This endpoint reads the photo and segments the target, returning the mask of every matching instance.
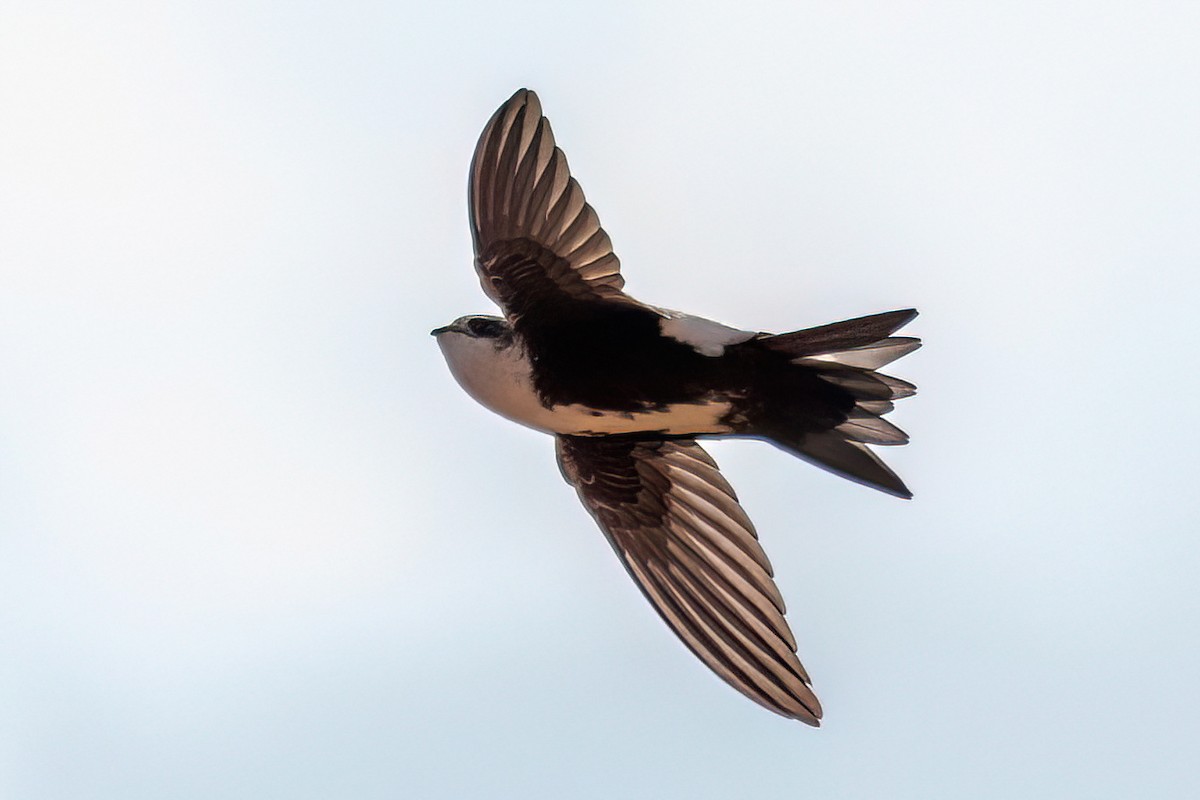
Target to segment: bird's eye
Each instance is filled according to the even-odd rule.
[[[467,324],[470,331],[473,336],[484,338],[494,338],[500,336],[503,330],[502,324],[499,320],[484,318],[472,318]]]

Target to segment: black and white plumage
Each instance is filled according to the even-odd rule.
[[[754,528],[716,464],[695,440],[700,437],[729,436],[764,439],[829,471],[896,496],[912,497],[905,485],[867,446],[906,444],[908,436],[883,418],[895,400],[915,393],[915,386],[875,370],[919,347],[919,339],[891,335],[917,315],[913,310],[895,311],[779,335],[742,330],[642,303],[624,293],[619,260],[559,149],[535,93],[521,89],[493,115],[482,134],[472,162],[469,195],[476,268],[485,293],[503,309],[505,317],[467,316],[433,332],[458,383],[481,404],[514,421],[556,435],[559,466],[649,601],[687,647],[724,680],[771,711],[817,726],[822,713],[784,617],[785,606]]]

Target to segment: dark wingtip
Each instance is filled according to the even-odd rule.
[[[793,719],[814,728],[821,728],[821,723],[822,711],[819,706],[815,711],[806,708],[807,714],[797,714],[789,715],[789,718]]]

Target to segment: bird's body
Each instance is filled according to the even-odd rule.
[[[498,318],[468,317],[462,325],[481,319],[506,328],[498,337],[442,336],[438,338],[455,378],[473,398],[500,415],[546,433],[581,435],[603,435],[649,433],[672,435],[733,433],[734,382],[717,380],[722,365],[685,344],[658,333],[649,326],[612,324],[615,336],[580,337],[581,341],[557,341],[536,351]]]
[[[918,340],[890,335],[917,312],[897,311],[780,335],[748,331],[642,303],[623,293],[618,261],[594,211],[586,204],[532,92],[521,90],[496,112],[482,135],[472,166],[470,196],[477,269],[485,292],[505,309],[505,317],[467,316],[434,332],[455,378],[474,399],[502,416],[557,437],[560,468],[607,535],[639,587],[685,644],[726,681],[775,712],[816,725],[821,712],[795,653],[795,642],[783,618],[783,603],[751,524],[713,462],[694,440],[700,436],[758,437],[838,474],[898,496],[911,496],[906,487],[865,445],[905,443],[908,437],[882,418],[895,399],[913,394],[913,385],[875,371],[919,346]]]

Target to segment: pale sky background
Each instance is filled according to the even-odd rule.
[[[0,9],[0,797],[24,800],[207,798],[1192,798],[1200,796],[1200,502],[1195,404],[1200,266],[1200,7],[1193,3],[497,3],[17,2]],[[465,191],[470,152],[487,117],[519,86],[537,89],[575,172],[612,237],[634,296],[742,326],[781,331],[912,304],[926,347],[893,370],[922,388],[893,415],[914,442],[885,454],[917,494],[909,504],[832,477],[758,442],[719,443],[711,448],[760,528],[827,721],[819,731],[770,715],[718,681],[678,643],[642,599],[556,469],[550,440],[488,414],[455,386],[428,331],[464,313],[491,311],[472,274]]]

